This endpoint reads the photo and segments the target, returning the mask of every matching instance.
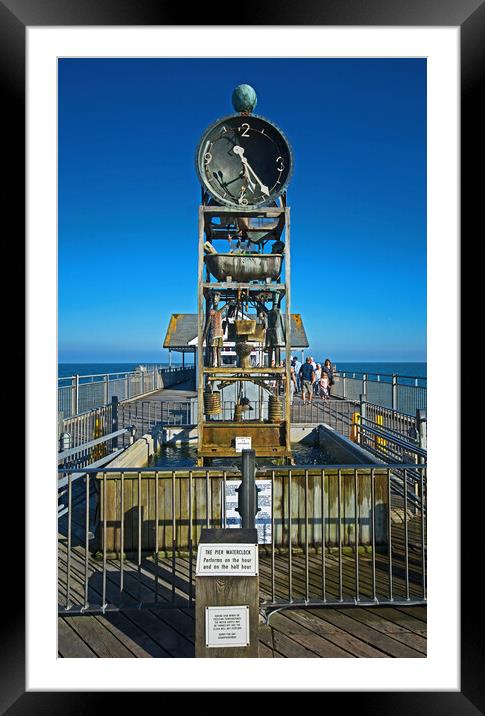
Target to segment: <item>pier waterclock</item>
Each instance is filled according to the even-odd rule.
[[[202,200],[199,210],[198,255],[198,463],[209,465],[214,458],[237,456],[245,446],[254,449],[257,456],[273,458],[277,463],[291,460],[290,433],[291,406],[290,401],[291,316],[290,311],[290,210],[286,203],[286,192],[293,170],[293,156],[290,144],[281,129],[271,120],[252,114],[256,104],[256,93],[249,85],[240,85],[233,92],[233,103],[236,113],[217,120],[202,135],[196,151],[196,168],[202,189]]]

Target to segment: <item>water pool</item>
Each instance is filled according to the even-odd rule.
[[[171,469],[178,469],[196,466],[197,452],[197,447],[182,444],[177,446],[162,446],[150,461],[149,466]],[[328,453],[321,447],[314,445],[301,442],[292,444],[292,453],[296,464],[330,464],[333,462]],[[213,463],[215,466],[237,464],[241,461],[237,458],[231,457],[226,459],[215,459]],[[277,464],[271,458],[257,458],[257,465],[266,465]]]

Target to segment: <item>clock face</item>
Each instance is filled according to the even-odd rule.
[[[285,190],[289,182],[292,169],[292,155],[290,145],[280,130],[269,121],[255,115],[246,116],[232,115],[214,123],[204,134],[197,149],[197,170],[202,183],[217,203],[233,206],[260,206],[274,200]]]

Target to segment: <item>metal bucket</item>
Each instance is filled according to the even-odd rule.
[[[253,333],[249,337],[249,341],[254,342],[263,343],[265,340],[266,331],[264,326],[260,324],[257,324]]]
[[[249,320],[241,320],[237,319],[239,320],[235,320],[236,331],[237,335],[252,335],[255,331],[257,324],[255,320],[247,319]]]
[[[281,273],[283,254],[222,254],[207,254],[204,259],[207,267],[211,274],[219,281],[226,281],[228,276],[236,282],[248,282],[254,280],[277,280]]]

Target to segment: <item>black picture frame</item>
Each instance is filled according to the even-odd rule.
[[[4,98],[3,109],[5,149],[10,153],[3,176],[8,179],[5,193],[11,225],[9,244],[17,251],[19,266],[25,259],[25,153],[25,28],[38,26],[113,25],[232,25],[427,26],[459,26],[461,30],[461,148],[462,188],[461,203],[463,244],[472,245],[466,241],[474,227],[480,227],[478,216],[481,206],[478,193],[483,182],[475,181],[471,167],[476,161],[483,121],[478,102],[481,70],[484,65],[485,5],[482,0],[380,0],[300,1],[294,4],[244,3],[231,11],[226,4],[222,14],[213,3],[209,14],[204,4],[190,6],[190,23],[186,22],[187,8],[148,0],[0,0],[0,68]],[[325,694],[325,702],[337,695],[341,707],[350,705],[351,700],[359,704],[359,711],[371,711],[375,714],[477,714],[485,711],[485,668],[483,642],[478,637],[481,615],[479,606],[475,608],[474,595],[479,593],[476,570],[479,557],[473,558],[472,549],[476,550],[481,540],[479,519],[467,521],[467,506],[471,505],[469,493],[463,493],[461,504],[462,545],[461,604],[461,692],[375,692]],[[10,560],[8,548],[3,566],[8,578],[3,580],[0,628],[0,714],[79,714],[94,710],[98,701],[113,695],[87,692],[25,692],[25,606],[23,602],[24,566],[21,559]],[[9,484],[9,504],[19,506],[25,496],[20,478],[20,458],[2,475]],[[16,310],[8,312],[11,322],[4,329],[10,335],[19,324],[23,293],[18,281]],[[19,330],[14,357],[17,366],[22,364],[23,331]],[[16,549],[21,550],[20,513],[15,523]],[[21,408],[19,426],[23,420],[23,403],[17,391],[15,401]],[[483,491],[482,482],[476,488]]]

